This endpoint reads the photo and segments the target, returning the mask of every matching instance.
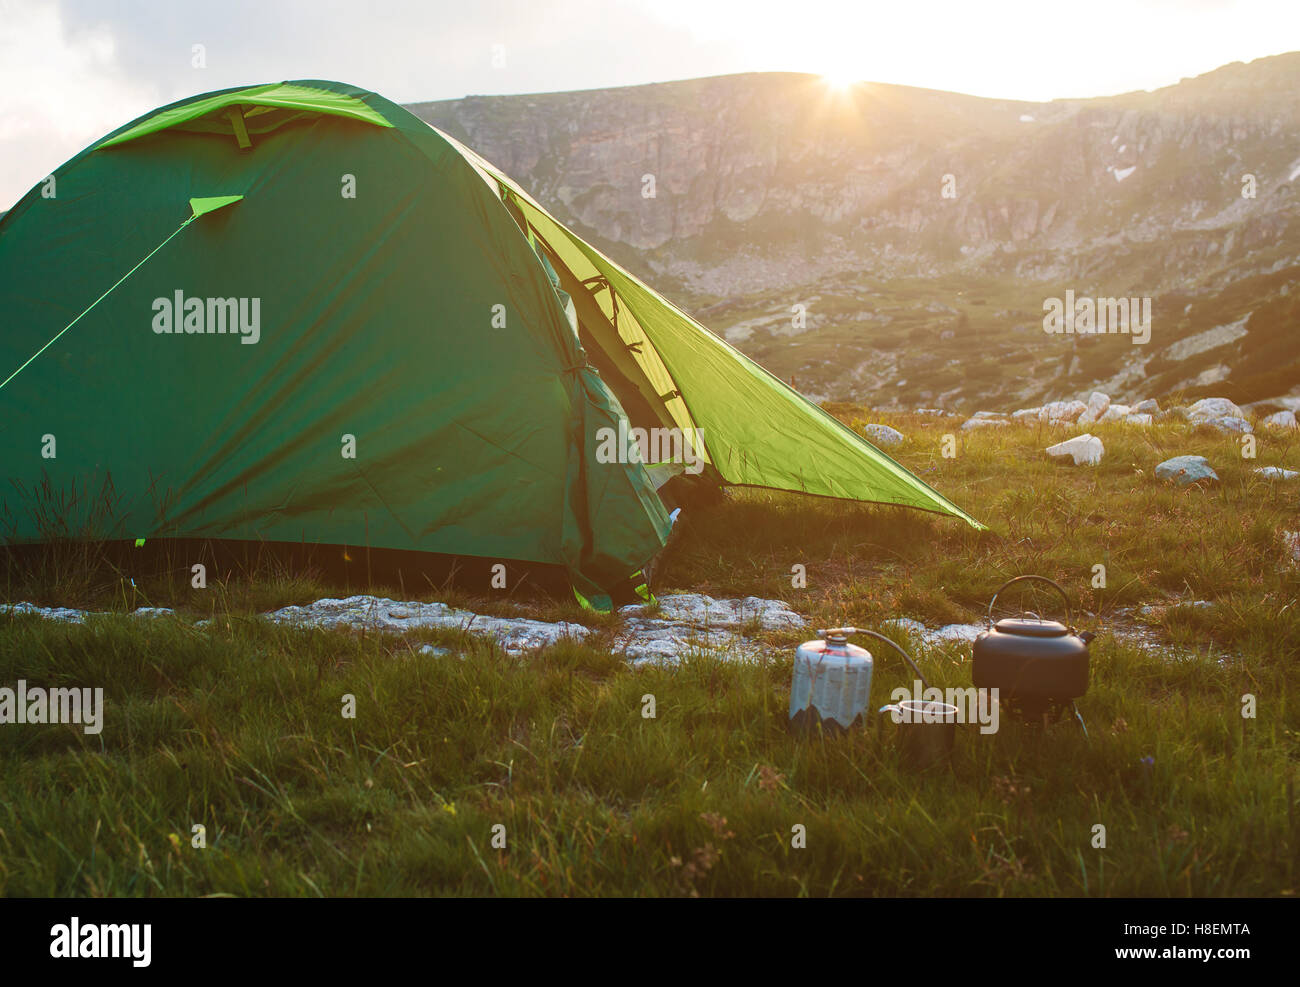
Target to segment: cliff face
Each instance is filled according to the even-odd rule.
[[[960,334],[963,313],[994,350],[1013,329],[1042,320],[1042,299],[1073,289],[1080,294],[1179,297],[1178,309],[1238,284],[1264,279],[1241,305],[1251,311],[1278,296],[1291,277],[1272,277],[1300,262],[1300,53],[1229,66],[1162,90],[1091,100],[1025,104],[874,83],[833,92],[818,77],[790,74],[741,75],[620,89],[524,96],[477,97],[411,106],[418,115],[466,142],[522,182],[564,221],[682,301],[785,375],[800,371],[827,384],[826,397],[862,386],[841,376],[839,342],[812,363],[791,353],[792,336],[811,343],[833,328],[840,343],[871,351],[884,324]],[[1075,378],[1095,362],[1099,382],[1122,370],[1133,354],[1112,345],[1108,359],[1089,360],[1074,341],[1047,356],[1053,376]],[[1212,327],[1163,304],[1152,346]],[[964,397],[966,391],[938,385],[906,390],[915,400]],[[820,303],[802,329],[787,316],[792,306],[814,295]],[[1157,383],[1167,391],[1186,383],[1175,373]],[[972,292],[998,308],[978,312]]]

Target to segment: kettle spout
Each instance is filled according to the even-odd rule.
[[[1093,631],[1084,631],[1079,634],[1079,636],[1086,645],[1095,639],[1096,635]]]

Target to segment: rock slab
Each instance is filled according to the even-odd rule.
[[[1104,446],[1100,439],[1089,433],[1085,433],[1049,447],[1045,450],[1047,454],[1055,458],[1062,458],[1068,456],[1072,459],[1075,465],[1097,465],[1101,460],[1104,454]]]
[[[1204,456],[1185,455],[1171,458],[1157,465],[1155,473],[1158,478],[1171,481],[1183,486],[1199,482],[1218,482],[1219,478]]]
[[[871,423],[863,426],[863,431],[866,438],[877,446],[894,446],[900,444],[904,441],[904,435],[891,427],[876,423]]]

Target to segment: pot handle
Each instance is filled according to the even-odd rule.
[[[828,639],[835,637],[845,639],[850,635],[866,635],[877,639],[889,645],[899,652],[913,669],[925,687],[929,689],[929,684],[925,677],[911,657],[902,647],[892,640],[874,631],[852,627],[842,627],[823,630],[818,628],[815,633],[820,637]],[[823,654],[823,659],[819,659],[819,665],[824,658]]]
[[[1069,597],[1061,586],[1052,580],[1042,576],[1029,574],[1015,577],[1002,585],[995,593],[990,601],[986,617],[990,630],[993,626],[992,612],[995,602],[999,595],[1009,587],[1018,582],[1033,580],[1044,582],[1056,589],[1064,601],[1065,605],[1067,627],[1072,626],[1072,614]]]
[[[883,635],[873,631],[863,629],[859,629],[855,632],[860,635],[867,635],[888,644],[900,653],[914,671],[927,690],[930,687],[928,681],[911,657],[900,645]]]

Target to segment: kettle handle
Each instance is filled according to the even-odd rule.
[[[1037,575],[1028,574],[1015,577],[1002,585],[994,594],[989,604],[986,617],[990,630],[993,626],[992,612],[995,602],[999,595],[1009,587],[1018,582],[1033,580],[1044,582],[1056,589],[1064,601],[1066,613],[1066,627],[1072,626],[1072,614],[1069,597],[1061,586],[1049,578]]]

